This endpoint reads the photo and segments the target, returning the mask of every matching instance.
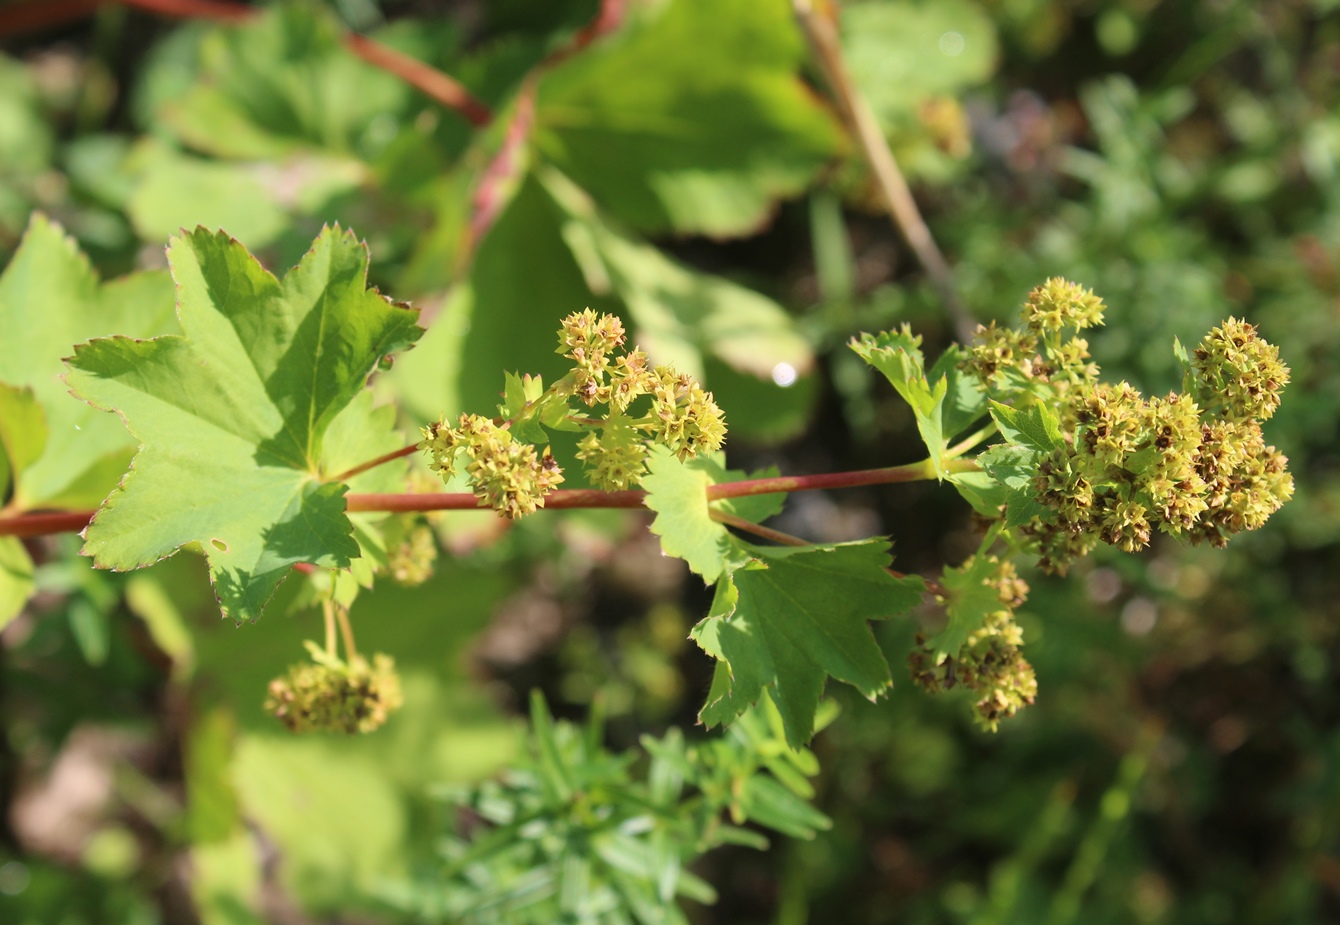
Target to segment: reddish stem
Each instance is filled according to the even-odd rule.
[[[351,493],[345,496],[348,512],[411,512],[453,510],[487,510],[472,493],[431,493],[375,494]],[[646,496],[643,491],[626,491],[606,492],[592,489],[557,490],[544,498],[545,509],[603,508],[637,508],[642,506]],[[3,530],[3,521],[0,521],[0,530]]]
[[[490,109],[470,94],[462,84],[441,71],[421,61],[359,34],[350,32],[344,38],[345,47],[368,63],[397,76],[426,95],[460,114],[476,127],[487,126],[494,116]]]
[[[81,531],[88,524],[95,512],[91,510],[38,513],[26,513],[0,518],[0,536],[8,535],[23,538],[60,533]]]
[[[411,455],[420,448],[421,443],[414,443],[360,464],[331,478],[331,482],[345,482],[366,471],[389,462]]]
[[[711,500],[764,494],[877,485],[929,479],[933,477],[929,460],[904,466],[849,472],[757,479],[707,486],[707,498]],[[478,499],[470,493],[414,493],[392,494],[352,493],[346,495],[348,512],[402,512],[482,509]],[[92,510],[48,513],[23,513],[0,518],[0,534],[26,537],[81,530],[93,516]],[[646,492],[632,490],[608,492],[593,489],[558,490],[545,497],[545,507],[551,509],[596,508],[636,508],[644,505]],[[418,446],[411,445],[360,465],[340,478],[363,471],[394,458],[411,454]],[[948,460],[945,467],[951,472],[977,471],[978,467],[974,460]]]

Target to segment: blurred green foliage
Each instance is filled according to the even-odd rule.
[[[1030,286],[1058,274],[1092,287],[1111,307],[1092,348],[1105,369],[1153,394],[1178,384],[1171,340],[1191,342],[1230,313],[1256,322],[1294,370],[1288,396],[1266,433],[1290,457],[1299,492],[1266,529],[1218,552],[1162,544],[1138,557],[1099,554],[1064,581],[1038,578],[1020,618],[1040,684],[1039,702],[990,737],[973,730],[955,697],[928,699],[901,678],[919,620],[905,617],[875,625],[896,684],[878,705],[836,690],[842,716],[814,740],[816,809],[794,831],[833,827],[810,840],[779,839],[767,853],[723,846],[684,871],[693,922],[1314,924],[1340,917],[1340,447],[1340,81],[1340,19],[1328,0],[852,0],[840,13],[846,53],[977,319],[1009,318]],[[953,338],[941,304],[878,208],[869,176],[818,80],[785,0],[668,0],[632,4],[618,30],[564,55],[599,3],[288,2],[242,25],[166,21],[108,3],[84,21],[0,36],[0,251],[7,260],[37,209],[68,230],[104,279],[163,266],[162,244],[180,226],[224,227],[278,271],[296,262],[323,223],[340,222],[370,242],[374,283],[423,307],[429,332],[374,388],[418,419],[493,406],[502,370],[552,373],[556,320],[582,306],[621,313],[644,345],[703,375],[731,421],[731,465],[796,472],[864,468],[917,458],[915,416],[842,345],[855,333],[910,323],[935,357]],[[292,739],[260,710],[265,688],[321,629],[295,578],[278,592],[291,613],[238,629],[218,623],[200,560],[184,554],[131,576],[92,571],[71,536],[0,546],[0,605],[31,556],[36,596],[1,635],[0,921],[30,923],[456,920],[456,910],[534,880],[572,921],[600,920],[553,885],[585,874],[563,856],[581,826],[510,845],[504,884],[468,877],[460,840],[544,800],[545,748],[595,793],[660,786],[669,766],[721,740],[689,728],[711,680],[706,661],[683,637],[709,607],[700,581],[661,556],[640,522],[609,511],[539,517],[507,531],[469,513],[434,519],[445,552],[428,584],[361,595],[353,614],[363,648],[393,654],[403,671],[406,707],[373,737]],[[779,526],[826,543],[889,532],[903,568],[928,572],[975,549],[969,513],[950,491],[910,486],[790,499]],[[456,76],[496,117],[479,129],[341,45],[345,24]],[[604,697],[604,742],[560,719],[528,747],[517,712],[535,687],[562,718],[582,717]],[[697,851],[661,849],[657,890]],[[461,812],[434,796],[445,783],[472,795]],[[521,145],[507,138],[518,117],[532,120]],[[600,803],[626,823],[632,802]]]

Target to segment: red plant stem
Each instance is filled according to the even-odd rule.
[[[345,47],[368,63],[397,76],[426,95],[458,113],[476,127],[486,126],[491,122],[493,115],[490,109],[470,94],[466,88],[452,77],[421,61],[359,34],[350,32],[344,38]]]
[[[96,512],[91,510],[35,513],[26,513],[0,518],[0,536],[15,536],[23,538],[52,534],[81,531],[88,523]]]
[[[764,494],[866,486],[923,480],[934,477],[930,460],[903,466],[838,473],[756,479],[708,486],[706,494],[709,500]],[[348,512],[413,512],[484,509],[472,493],[405,493],[401,494],[351,493],[345,496]],[[94,511],[78,511],[16,514],[0,518],[0,535],[27,537],[82,530],[93,516]],[[545,508],[552,509],[596,508],[636,508],[644,506],[646,492],[633,490],[608,492],[592,489],[558,490],[545,497]],[[979,468],[973,460],[948,460],[945,464],[950,473],[975,471]],[[407,455],[417,447],[410,446],[394,452],[390,457]],[[361,472],[384,460],[371,460],[356,469]]]
[[[100,0],[36,0],[35,2],[6,6],[0,10],[0,36],[6,37],[60,26],[88,16],[101,4]]]
[[[176,18],[200,18],[232,23],[239,23],[260,13],[261,9],[245,4],[230,2],[226,0],[115,0],[123,5],[133,7],[162,16]]]
[[[710,485],[707,490],[709,500],[782,492],[788,492],[835,488],[846,488],[934,479],[934,470],[930,459],[919,462],[902,466],[847,472],[757,479]],[[975,471],[979,468],[973,460],[946,460],[945,467],[950,473]]]
[[[422,443],[414,443],[360,464],[331,478],[331,482],[346,482],[358,475],[371,469],[389,462],[411,455],[421,447]]]
[[[243,22],[261,13],[263,8],[222,0],[33,0],[0,11],[0,37],[62,25],[89,15],[105,2],[114,2],[163,17],[205,19],[234,24]],[[492,119],[492,112],[455,79],[425,63],[357,33],[346,32],[342,40],[345,48],[371,65],[394,75],[478,127],[487,125]]]
[[[408,512],[454,510],[489,510],[471,493],[436,493],[370,494],[350,493],[345,496],[348,512]],[[607,492],[591,489],[557,490],[544,497],[544,509],[605,508],[642,508],[647,493],[640,491],[623,491]]]

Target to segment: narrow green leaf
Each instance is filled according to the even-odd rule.
[[[812,839],[818,831],[824,831],[832,828],[832,820],[808,803],[791,792],[770,776],[759,774],[753,776],[745,783],[742,804],[746,815],[750,820],[795,838]]]
[[[556,726],[543,695],[539,690],[532,690],[530,701],[532,728],[537,749],[542,780],[552,802],[565,802],[571,797],[574,785],[565,763],[558,743]]]
[[[265,271],[237,241],[202,229],[172,241],[168,257],[179,290],[179,316],[186,335],[139,341],[119,336],[78,346],[66,379],[74,393],[99,408],[118,411],[141,444],[133,468],[86,529],[84,551],[99,567],[125,570],[153,563],[191,542],[199,542],[207,555],[217,597],[224,614],[238,620],[254,619],[293,564],[304,561],[323,567],[345,567],[360,553],[344,510],[345,485],[323,481],[335,472],[323,447],[327,431],[363,388],[365,379],[383,356],[411,345],[420,333],[415,313],[366,288],[367,252],[351,233],[326,228],[301,263],[280,281]],[[386,442],[385,432],[369,436]]]

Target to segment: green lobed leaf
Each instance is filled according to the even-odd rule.
[[[1008,443],[1021,444],[1045,454],[1064,445],[1060,432],[1058,420],[1053,410],[1044,402],[1036,402],[1024,410],[1019,410],[991,399],[990,410],[993,419]]]
[[[984,470],[1004,491],[1004,502],[1007,506],[1006,526],[1012,527],[1028,523],[1033,517],[1045,515],[1049,509],[1037,500],[1035,484],[1041,454],[1037,450],[1018,444],[997,444],[978,456],[977,460]]]
[[[1007,504],[1008,494],[1006,488],[987,472],[977,471],[974,472],[951,473],[947,479],[973,508],[978,513],[985,517],[993,518],[999,515],[999,507]]]
[[[153,563],[192,541],[202,544],[222,611],[237,620],[254,619],[292,565],[301,561],[324,567],[347,567],[360,552],[342,501],[347,486],[326,480],[337,472],[323,446],[328,430],[364,386],[364,380],[383,356],[412,345],[420,333],[414,312],[366,288],[367,252],[351,233],[327,227],[300,264],[280,281],[263,269],[242,245],[225,235],[200,229],[172,241],[167,254],[178,289],[178,313],[185,335],[141,341],[120,337],[92,341],[77,348],[66,379],[74,393],[99,408],[118,411],[141,444],[130,473],[102,506],[85,533],[84,551],[99,567],[125,570]]]
[[[647,463],[649,474],[643,478],[642,488],[648,492],[647,507],[657,513],[650,530],[661,538],[663,552],[682,559],[710,585],[748,559],[744,546],[720,523],[711,518],[712,509],[720,509],[756,523],[778,514],[786,499],[782,492],[708,502],[708,486],[776,475],[775,470],[752,473],[724,469],[724,455],[719,453],[684,462],[663,446],[656,445],[651,448]]]
[[[945,433],[942,421],[943,407],[948,390],[948,379],[942,376],[932,385],[925,372],[923,355],[920,349],[921,338],[912,334],[905,324],[901,330],[883,332],[877,335],[863,334],[849,345],[864,361],[884,374],[899,394],[911,407],[920,433],[933,463],[938,478],[943,479],[946,474],[943,461],[945,450]]]
[[[918,576],[896,578],[887,571],[890,543],[884,538],[862,542],[798,548],[749,548],[756,557],[727,577],[735,592],[720,590],[712,611],[691,633],[703,649],[728,665],[729,678],[724,690],[720,670],[700,719],[710,724],[732,720],[731,712],[757,700],[767,688],[782,717],[788,743],[798,749],[811,737],[822,692],[828,676],[850,684],[872,700],[893,684],[886,661],[868,625],[869,620],[883,619],[909,610],[920,602],[924,584]]]
[[[708,468],[681,461],[664,446],[656,445],[651,448],[647,461],[648,474],[642,479],[642,487],[647,493],[646,506],[657,514],[650,528],[660,538],[663,552],[682,559],[709,584],[715,583],[740,557],[738,544],[723,525],[711,519],[706,490],[714,481]]]
[[[844,5],[841,12],[844,49],[852,77],[886,127],[903,124],[902,116],[911,116],[928,98],[955,93],[991,77],[998,46],[990,15],[969,0],[938,0],[934,3],[894,0],[887,2]]]
[[[21,510],[42,507],[90,507],[100,502],[115,485],[135,445],[118,421],[70,397],[61,378],[61,361],[77,342],[118,332],[142,337],[176,331],[170,279],[163,272],[145,272],[102,283],[74,242],[56,223],[35,212],[16,253],[0,278],[0,420],[0,439],[8,459],[13,488],[12,507]]]

